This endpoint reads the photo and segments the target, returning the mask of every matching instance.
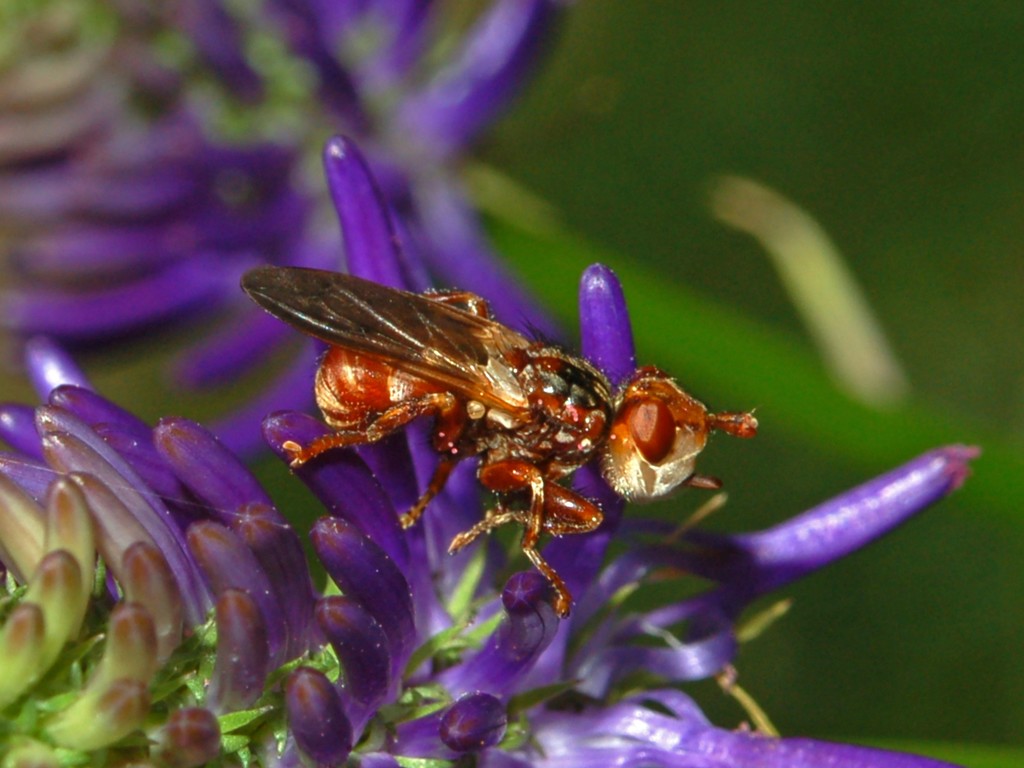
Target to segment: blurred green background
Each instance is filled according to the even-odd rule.
[[[1021,432],[1024,422],[1024,35],[1024,3],[707,3],[591,0],[574,5],[540,78],[482,149],[485,159],[553,205],[564,226],[612,252],[636,316],[641,360],[668,367],[712,405],[731,409],[757,406],[763,430],[755,442],[716,441],[702,466],[726,479],[731,502],[711,524],[735,530],[768,526],[941,441],[977,442],[986,450],[963,490],[892,536],[786,591],[796,601],[790,613],[739,657],[740,679],[785,733],[841,738],[895,738],[1022,744],[1024,529]],[[722,172],[751,177],[785,194],[815,217],[844,254],[907,371],[912,389],[908,405],[883,414],[855,405],[832,389],[796,312],[757,242],[714,221],[708,209],[708,183]],[[532,246],[506,248],[530,282],[558,307],[572,308],[575,286],[567,276],[589,255],[567,248],[545,253],[543,236]],[[689,309],[693,293],[746,320],[737,326]],[[738,719],[736,708],[711,689],[700,699],[723,724]],[[687,514],[695,502],[684,494],[658,508],[663,514]],[[766,349],[783,352],[776,362],[753,358]],[[653,357],[671,347],[673,361]]]
[[[768,527],[940,443],[965,442],[983,446],[973,476],[959,493],[872,547],[784,591],[796,601],[789,614],[741,652],[738,678],[785,734],[837,739],[975,743],[1024,747],[1024,665],[1021,661],[1024,521],[1024,307],[1024,2],[713,3],[672,0],[582,0],[571,7],[534,84],[479,148],[480,160],[549,205],[559,226],[532,229],[527,205],[521,221],[494,221],[495,238],[512,263],[560,318],[571,324],[579,269],[598,257],[618,268],[631,304],[641,360],[669,369],[712,407],[732,410],[756,407],[763,431],[753,443],[719,439],[706,454],[701,470],[725,478],[731,501],[708,525],[735,531]],[[846,258],[908,374],[912,392],[903,406],[880,410],[855,403],[832,384],[787,293],[757,242],[715,221],[707,206],[710,183],[724,173],[750,177],[781,192],[816,217]],[[166,402],[149,401],[157,372],[125,350],[92,361],[97,385],[151,420],[167,412]],[[711,683],[694,688],[715,723],[736,726],[745,715]],[[701,499],[692,491],[656,506],[652,512],[683,519]],[[293,485],[283,469],[268,464],[265,475],[279,486]],[[29,399],[24,384],[4,382],[5,398]],[[971,765],[989,765],[971,751],[947,755]]]

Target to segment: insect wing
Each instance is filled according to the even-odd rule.
[[[527,399],[507,359],[507,353],[530,346],[529,340],[503,325],[413,293],[393,289],[346,274],[304,268],[267,266],[254,269],[243,275],[242,288],[267,311],[303,331],[330,344],[383,359],[408,372],[443,385],[460,394],[515,413],[528,407]]]

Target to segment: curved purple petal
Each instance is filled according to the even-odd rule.
[[[209,432],[194,422],[180,418],[165,418],[153,429],[153,438],[157,449],[173,469],[181,482],[210,507],[211,514],[230,525],[236,511],[244,504],[257,503],[272,506],[272,501],[257,480],[235,455]]]
[[[94,389],[88,379],[75,362],[60,346],[45,336],[30,338],[25,344],[25,360],[32,385],[41,400],[47,400],[51,390],[63,385],[72,385],[88,390]]]
[[[386,0],[375,3],[378,20],[389,27],[387,40],[359,67],[360,81],[368,88],[373,89],[392,84],[411,70],[425,52],[427,34],[434,0]]]
[[[186,554],[185,538],[177,526],[166,506],[141,479],[138,474],[89,427],[76,416],[50,405],[37,408],[37,425],[41,434],[44,452],[50,464],[65,473],[79,472],[93,475],[110,489],[123,505],[130,510],[160,549],[172,570],[185,604],[188,621],[193,625],[201,621],[211,601],[190,558]]]
[[[335,56],[330,44],[325,38],[322,28],[324,17],[317,3],[306,0],[273,0],[269,7],[278,17],[293,50],[311,63],[318,74],[318,95],[327,108],[356,132],[365,133],[370,129],[370,122],[361,101],[361,96],[350,75]],[[326,20],[337,22],[329,13]]]
[[[215,659],[209,682],[206,702],[215,712],[224,713],[245,709],[252,705],[262,693],[270,663],[270,647],[265,620],[255,600],[245,590],[228,588],[219,594],[216,603],[217,642]]]
[[[0,408],[0,439],[19,452],[30,458],[39,460],[43,458],[39,442],[39,437],[35,427],[35,409],[30,406],[12,403],[1,403]]]
[[[321,518],[314,526],[311,537],[314,548],[325,569],[344,594],[359,602],[376,620],[388,637],[394,678],[400,676],[416,642],[416,627],[414,621],[412,595],[407,580],[391,559],[372,541],[361,534],[356,527],[338,518]]]
[[[508,720],[505,707],[499,699],[487,693],[478,692],[463,695],[445,712],[441,720],[439,731],[442,742],[451,749],[457,752],[476,752],[495,745],[500,742],[505,732]]]
[[[340,691],[348,701],[347,714],[357,738],[380,704],[392,689],[392,661],[389,654],[387,634],[370,613],[354,600],[339,595],[322,598],[316,605],[316,620],[324,636],[335,651],[341,666],[341,675],[338,685]]]
[[[175,368],[175,378],[188,388],[208,386],[233,380],[267,358],[286,340],[295,337],[295,331],[266,312],[246,311],[234,320],[233,324],[216,335],[204,339],[191,349]]]
[[[44,499],[46,491],[53,478],[53,470],[44,464],[28,459],[23,455],[6,452],[0,452],[0,472],[11,480],[36,501],[40,502]]]
[[[346,137],[336,136],[327,142],[324,152],[324,166],[330,191],[340,222],[349,273],[395,288],[404,288],[408,286],[402,265],[401,245],[398,239],[388,206],[377,185],[366,161],[354,143]]]
[[[282,662],[288,639],[288,628],[284,621],[283,608],[258,561],[254,554],[236,534],[226,527],[213,521],[200,521],[189,526],[187,533],[189,549],[205,576],[212,592],[219,597],[225,590],[234,589],[246,592],[256,603],[264,620],[271,661],[276,665]]]
[[[775,527],[762,532],[725,536],[695,532],[686,536],[700,547],[689,565],[696,574],[719,581],[742,593],[753,596],[778,588],[853,552],[880,537],[960,486],[969,472],[968,462],[979,454],[978,448],[953,445],[928,452],[897,468],[869,481]]]
[[[101,277],[112,279],[131,273],[154,270],[178,260],[198,247],[197,235],[185,218],[161,220],[118,225],[74,222],[64,227],[16,244],[12,257],[21,272],[42,277],[56,277],[65,283]]]
[[[404,573],[409,569],[409,552],[406,538],[402,532],[397,514],[380,484],[360,457],[355,452],[338,450],[327,460],[312,461],[294,470],[299,477],[320,500],[329,514],[341,517],[358,528],[361,533],[374,541]],[[264,422],[263,429],[267,442],[278,455],[283,456],[282,443],[288,440],[304,445],[329,432],[324,425],[307,415],[293,412],[271,414]]]
[[[397,117],[398,123],[437,153],[447,153],[463,146],[506,105],[525,79],[542,45],[544,36],[555,15],[555,3],[550,0],[497,0],[466,36],[462,49],[424,90],[407,98]]]
[[[637,364],[630,320],[622,288],[615,273],[603,264],[593,264],[585,270],[581,279],[579,291],[579,306],[582,354],[604,372],[613,384],[618,385],[634,372]]]
[[[152,430],[144,421],[91,390],[69,385],[63,385],[51,391],[49,398],[50,405],[73,413],[91,426],[98,436],[127,462],[156,494],[166,499],[179,499],[185,496],[184,488],[165,461],[157,452],[152,439]]]
[[[179,3],[178,22],[193,42],[204,61],[229,88],[233,94],[247,102],[254,102],[264,95],[262,79],[246,60],[241,31],[237,22],[219,1],[201,0]]]
[[[24,288],[16,293],[8,292],[1,297],[0,317],[4,326],[21,334],[52,334],[68,340],[85,341],[120,335],[195,310],[206,310],[220,303],[233,290],[234,270],[215,269],[211,259],[195,259],[174,265],[151,276],[113,287],[85,292],[46,288]]]
[[[424,255],[431,268],[453,287],[471,291],[487,299],[497,319],[522,332],[542,338],[554,339],[561,335],[557,326],[537,305],[500,262],[489,245],[476,212],[451,180],[438,179],[425,183],[417,196],[419,211],[429,242],[424,250]]]
[[[711,727],[695,707],[687,706],[679,710],[669,705],[670,713],[656,711],[647,705],[647,700],[665,706],[682,695],[666,698],[660,691],[635,696],[616,705],[573,712],[548,712],[534,723],[538,752],[530,755],[538,767],[557,768],[581,765],[610,766],[664,766],[672,768],[732,768],[736,766],[757,766],[765,768],[951,768],[950,764],[926,758],[857,746],[833,744],[806,739],[780,739],[742,731],[731,731]]]
[[[283,654],[285,659],[295,658],[311,649],[316,639],[311,631],[316,597],[301,541],[293,528],[275,508],[258,502],[252,502],[242,506],[231,521],[230,528],[238,534],[253,553],[267,577],[277,602],[281,607],[288,634],[288,646]]]
[[[559,626],[559,622],[551,605],[547,582],[539,573],[530,571],[516,574],[510,578],[502,594],[502,600],[506,613],[506,618],[482,649],[451,669],[440,674],[438,678],[454,696],[481,690],[499,695],[514,690],[518,682],[530,672],[539,657],[554,638]]]
[[[290,674],[285,683],[285,701],[289,728],[299,748],[319,765],[331,766],[343,765],[353,745],[352,727],[344,713],[340,697],[336,689],[321,672],[307,667],[300,667]]]

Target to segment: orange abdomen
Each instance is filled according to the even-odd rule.
[[[321,361],[315,382],[315,397],[327,423],[337,429],[363,429],[392,406],[431,393],[443,391],[443,387],[401,370],[389,363],[374,357],[331,346]]]

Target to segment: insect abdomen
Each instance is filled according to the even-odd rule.
[[[315,381],[315,398],[328,424],[337,429],[363,429],[394,405],[417,399],[425,395],[442,391],[441,387],[376,358],[337,347],[331,347],[322,359]]]

